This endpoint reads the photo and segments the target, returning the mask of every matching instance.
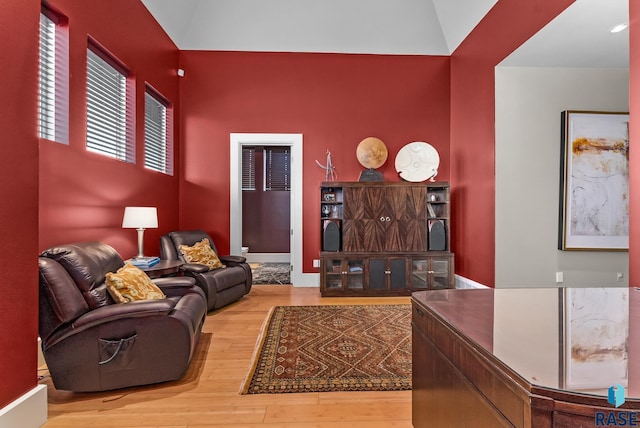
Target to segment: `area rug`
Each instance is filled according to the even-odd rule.
[[[251,263],[252,273],[252,284],[291,284],[290,277],[290,263]]]
[[[264,323],[250,369],[241,392],[245,394],[347,391],[391,391],[411,389],[411,306],[403,305],[281,306],[273,307]]]

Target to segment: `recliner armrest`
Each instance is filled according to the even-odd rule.
[[[224,256],[219,256],[219,259],[225,264],[232,265],[238,265],[244,263],[246,263],[246,258],[242,256],[234,255],[226,255]]]
[[[195,280],[190,277],[165,277],[161,278],[156,278],[152,279],[153,283],[163,290],[171,288],[189,288],[195,285]]]
[[[199,292],[200,290],[196,285],[195,279],[191,277],[184,276],[180,277],[165,277],[152,279],[152,282],[160,288],[165,295],[169,297],[182,296],[192,292]]]
[[[182,270],[189,273],[194,274],[201,274],[209,271],[210,269],[207,265],[201,264],[190,263],[182,265]]]

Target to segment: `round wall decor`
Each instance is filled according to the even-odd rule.
[[[429,179],[433,180],[437,174],[440,160],[437,150],[431,145],[425,142],[412,142],[401,148],[395,158],[395,166],[396,170],[402,179],[412,182],[421,182]]]

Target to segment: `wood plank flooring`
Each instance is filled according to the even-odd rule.
[[[376,298],[321,298],[317,288],[297,288],[287,285],[255,285],[250,294],[234,304],[209,314],[205,323],[197,354],[185,376],[178,381],[149,386],[102,393],[74,393],[56,390],[47,376],[41,381],[48,386],[48,420],[44,428],[72,428],[76,427],[117,428],[139,427],[186,428],[228,427],[243,428],[259,427],[280,428],[411,428],[411,391],[239,395],[240,390],[249,367],[258,335],[270,307],[280,305],[386,304],[409,303],[410,297]]]

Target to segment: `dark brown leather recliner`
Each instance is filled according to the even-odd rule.
[[[167,297],[160,300],[147,300],[128,303],[115,303],[105,285],[105,273],[117,271],[125,263],[110,245],[99,242],[85,242],[54,247],[44,251],[39,258],[39,332],[42,342],[42,350],[55,388],[79,392],[110,390],[179,379],[185,372],[193,356],[206,315],[206,301],[204,295],[191,278],[184,277],[153,279]]]
[[[176,231],[168,233],[160,238],[160,254],[162,259],[186,261],[179,249],[180,245],[192,246],[204,238],[208,239],[213,249],[226,268],[211,270],[206,265],[185,263],[182,268],[186,275],[195,278],[197,285],[204,291],[207,298],[209,311],[223,307],[240,299],[250,291],[252,284],[252,273],[245,257],[234,255],[220,256],[211,237],[204,230],[190,230],[186,231]]]

